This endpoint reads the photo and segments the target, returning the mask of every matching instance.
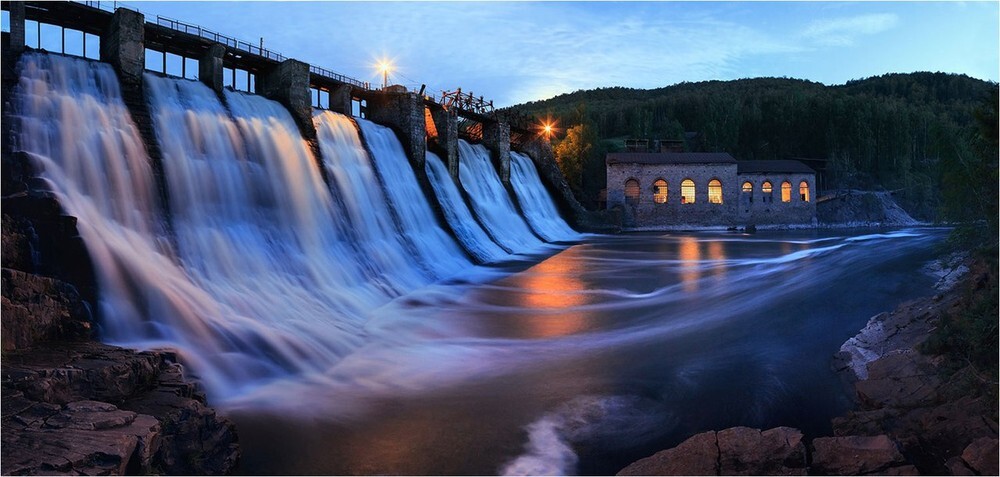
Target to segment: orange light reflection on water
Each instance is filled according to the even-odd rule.
[[[698,291],[698,282],[700,278],[700,261],[701,257],[700,252],[700,246],[697,240],[692,237],[684,237],[680,239],[678,251],[679,258],[681,262],[680,267],[680,273],[682,284],[684,291],[691,293]]]
[[[587,286],[579,277],[584,271],[582,267],[584,260],[578,259],[574,250],[569,249],[538,264],[514,277],[510,284],[519,287],[520,305],[528,309],[565,311],[557,314],[543,313],[525,317],[519,321],[522,334],[535,338],[547,338],[565,336],[583,332],[589,329],[591,322],[589,313],[575,308],[585,305],[590,302]]]

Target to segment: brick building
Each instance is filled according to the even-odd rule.
[[[626,227],[720,226],[814,225],[816,221],[815,191],[816,173],[802,162],[787,160],[737,161],[727,153],[642,152],[623,152],[607,154],[607,208],[622,208]]]

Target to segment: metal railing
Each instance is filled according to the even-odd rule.
[[[218,43],[232,49],[280,62],[288,59],[284,55],[267,49],[249,42],[237,39],[196,25],[157,15],[154,19],[147,22],[176,31],[192,35]],[[320,67],[310,65],[310,72],[337,81],[365,89],[370,89],[370,84]],[[79,3],[94,8],[105,11],[113,12],[119,8],[127,8],[142,13],[138,8],[115,1],[75,1]],[[152,16],[144,14],[148,20]]]
[[[310,65],[310,72],[317,75],[343,83],[349,84],[366,90],[370,89],[370,82],[363,82],[359,80],[336,73],[321,67]]]

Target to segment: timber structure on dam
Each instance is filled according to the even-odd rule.
[[[113,2],[74,2],[4,1],[1,8],[9,12],[10,32],[4,32],[5,70],[12,69],[20,53],[28,49],[26,28],[30,20],[38,30],[38,42],[41,47],[42,25],[61,28],[62,48],[52,52],[66,54],[66,30],[82,32],[83,56],[110,64],[119,78],[124,100],[146,144],[162,196],[166,194],[159,143],[152,130],[142,77],[147,72],[166,75],[168,54],[180,58],[180,76],[202,82],[218,94],[227,87],[265,96],[287,107],[320,165],[324,180],[328,182],[312,116],[316,107],[353,117],[361,117],[390,128],[396,133],[423,187],[428,187],[424,166],[427,150],[440,155],[454,181],[459,181],[458,139],[482,143],[488,150],[502,182],[510,193],[510,150],[521,150],[534,161],[563,214],[573,223],[593,222],[572,194],[555,161],[550,144],[531,126],[530,118],[512,110],[496,110],[490,101],[458,90],[438,100],[398,85],[374,89],[371,84],[316,65],[311,65],[254,44],[231,37],[203,27],[160,16],[152,17]],[[147,64],[150,53],[162,55],[162,65]],[[88,46],[88,35],[96,38],[99,48]],[[324,108],[320,104],[319,97],[326,99]]]

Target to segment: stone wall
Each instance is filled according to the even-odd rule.
[[[795,174],[757,173],[737,174],[737,164],[660,164],[614,163],[608,165],[607,193],[608,209],[619,208],[624,212],[626,227],[724,226],[731,227],[771,225],[816,225],[815,175],[809,174]],[[708,183],[715,178],[722,183],[723,204],[713,204],[708,202]],[[695,181],[695,203],[681,204],[681,183],[685,178]],[[631,178],[640,183],[640,196],[635,204],[627,204],[625,198],[625,184]],[[667,181],[667,201],[661,204],[654,201],[654,182],[659,179]],[[787,181],[792,185],[790,202],[781,202],[781,184]],[[803,201],[800,196],[799,185],[803,180],[809,185],[809,201]],[[742,185],[745,181],[753,184],[753,194],[742,194]],[[761,186],[766,180],[772,183],[772,194],[764,195]]]
[[[624,225],[636,227],[693,226],[711,225],[730,226],[737,225],[736,205],[738,200],[738,183],[735,164],[718,163],[714,164],[649,164],[622,163],[608,165],[608,208],[623,207],[627,219]],[[708,182],[716,178],[722,183],[723,199],[722,204],[708,203]],[[630,179],[638,180],[640,187],[640,195],[636,203],[628,204],[625,199],[625,182]],[[681,181],[691,179],[695,184],[695,202],[686,204],[681,204]],[[655,203],[653,183],[660,178],[667,182],[667,199],[665,203]]]
[[[739,194],[738,217],[741,225],[806,224],[814,225],[816,221],[816,195],[815,176],[811,174],[777,174],[747,173],[739,175],[739,183],[734,185]],[[790,202],[783,202],[781,188],[784,182],[790,183],[791,187]],[[809,186],[808,202],[800,197],[800,184],[804,180]],[[765,181],[770,182],[772,186],[772,194],[764,194],[761,187]],[[742,193],[743,182],[750,182],[753,186],[753,193]]]

